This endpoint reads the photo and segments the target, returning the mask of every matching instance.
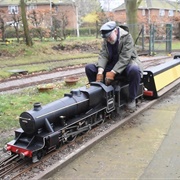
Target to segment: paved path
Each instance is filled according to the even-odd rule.
[[[11,89],[20,87],[25,86],[30,86],[32,84],[37,84],[41,82],[41,83],[49,80],[53,81],[54,80],[63,78],[63,77],[71,75],[80,73],[84,73],[84,68],[80,68],[73,70],[69,70],[56,72],[45,74],[43,74],[35,76],[25,78],[17,79],[5,82],[0,82],[0,92],[1,92],[6,89],[10,88]]]

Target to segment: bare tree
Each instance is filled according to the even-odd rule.
[[[66,28],[69,22],[68,23],[67,11],[61,10],[62,11],[58,12],[58,15],[54,15],[52,16],[53,20],[52,22],[53,24],[53,35],[55,40],[57,40],[58,33],[59,29],[61,33],[60,34],[60,38],[65,39],[66,39],[67,34],[66,32]]]
[[[29,21],[34,28],[34,29],[40,38],[40,39],[42,42],[43,38],[45,31],[44,33],[43,23],[45,20],[46,13],[47,14],[49,14],[49,11],[39,10],[33,10],[31,11],[27,14],[27,16]]]
[[[66,36],[66,27],[68,24],[68,19],[66,13],[67,12],[62,12],[61,15],[61,24],[62,34],[65,40]]]
[[[21,19],[21,15],[20,17],[18,14],[17,15],[13,9],[13,12],[12,17],[11,17],[13,21],[12,26],[14,27],[16,35],[17,41],[18,43],[19,41],[19,27]]]
[[[175,32],[176,37],[180,38],[180,19],[179,12],[176,12],[175,16],[171,19],[175,22],[176,25]]]

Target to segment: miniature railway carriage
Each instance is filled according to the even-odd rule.
[[[32,158],[33,163],[39,161],[45,154],[54,149],[58,148],[65,143],[72,140],[77,136],[93,128],[93,127],[106,120],[106,118],[112,115],[120,113],[120,108],[125,105],[128,98],[128,82],[122,82],[118,81],[116,84],[108,86],[98,82],[94,82],[87,86],[82,87],[78,89],[72,90],[69,94],[65,94],[63,98],[43,106],[39,103],[35,103],[33,109],[26,112],[22,112],[19,118],[20,126],[21,128],[15,131],[15,138],[4,147],[4,151],[10,151],[11,153],[18,154],[22,157]],[[180,56],[176,56],[171,61],[155,67],[149,68],[144,71],[144,76],[139,86],[139,91],[137,97],[137,99],[143,96],[146,97],[156,98],[162,95],[161,91],[169,85],[180,79]]]

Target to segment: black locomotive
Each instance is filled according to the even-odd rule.
[[[21,113],[19,120],[21,128],[15,131],[15,139],[8,143],[4,148],[5,151],[9,151],[15,154],[19,154],[23,158],[25,157],[32,158],[33,163],[39,161],[45,154],[54,149],[58,148],[65,143],[72,140],[77,136],[91,129],[107,119],[109,116],[120,113],[120,108],[125,105],[128,98],[128,82],[119,80],[116,81],[118,82],[113,85],[107,86],[102,83],[94,82],[89,85],[73,90],[69,94],[65,94],[63,98],[43,106],[39,103],[35,103],[33,109],[29,111]],[[154,98],[158,98],[158,91],[165,87],[165,86],[160,89],[156,90],[156,77],[162,74],[166,74],[167,71],[180,72],[180,59],[176,58],[172,61],[167,63],[163,66],[157,66],[157,69],[150,69],[144,72],[144,77],[139,85],[139,90],[137,99],[145,95]],[[180,75],[176,73],[177,75],[165,84],[170,84],[180,77]]]

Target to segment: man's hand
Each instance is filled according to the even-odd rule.
[[[112,71],[106,73],[105,83],[107,86],[111,84],[114,79],[115,75],[116,74]]]
[[[96,82],[103,82],[103,74],[97,74],[96,78]]]
[[[98,74],[96,76],[96,82],[103,82],[104,75],[103,77],[103,75],[104,69],[100,67],[98,69]]]

